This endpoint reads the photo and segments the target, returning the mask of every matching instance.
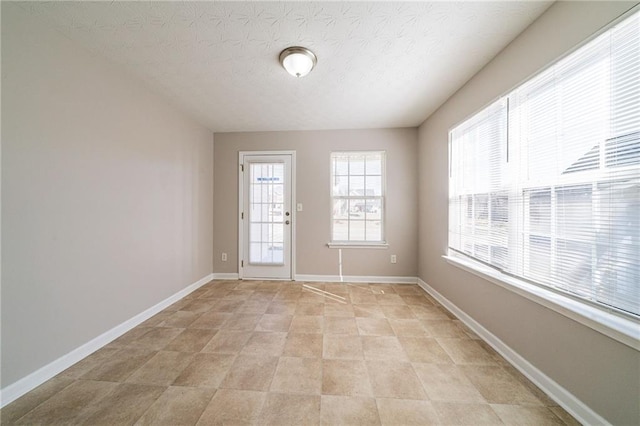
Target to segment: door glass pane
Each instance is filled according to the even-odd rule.
[[[249,171],[250,175],[249,202],[249,220],[250,224],[249,231],[249,262],[253,264],[280,265],[284,263],[283,249],[284,233],[284,163],[250,163]]]

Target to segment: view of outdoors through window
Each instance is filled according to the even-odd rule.
[[[249,168],[250,177],[249,192],[249,262],[253,264],[283,264],[284,258],[284,163],[252,163]]]
[[[554,65],[451,131],[451,154],[449,246],[456,252],[463,253],[513,275],[566,292],[596,303],[640,316],[640,13],[636,13]]]
[[[331,160],[332,171],[331,175],[332,183],[332,242],[383,242],[384,237],[383,228],[384,198],[384,152],[343,152],[332,153]]]

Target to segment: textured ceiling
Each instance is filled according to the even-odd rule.
[[[125,68],[216,132],[232,131],[342,129],[417,126],[547,8],[552,2],[523,1],[479,2],[417,2],[403,3],[369,2],[161,2],[20,2],[21,7],[39,16],[68,37]],[[290,76],[278,64],[280,50],[292,45],[302,45],[314,51],[318,57],[317,67],[306,77],[299,79]]]

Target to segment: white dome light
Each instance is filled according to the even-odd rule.
[[[313,52],[303,47],[294,46],[286,49],[281,52],[279,58],[282,65],[288,73],[296,77],[303,77],[309,73],[317,63],[317,58]]]

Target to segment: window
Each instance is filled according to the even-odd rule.
[[[367,151],[365,152],[335,152],[331,154],[331,189],[332,205],[331,242],[338,244],[384,244],[384,211],[385,153],[381,151]]]
[[[449,252],[474,259],[512,276],[567,294],[584,301],[637,318],[640,314],[640,12],[636,13],[539,74],[482,111],[450,131]]]

